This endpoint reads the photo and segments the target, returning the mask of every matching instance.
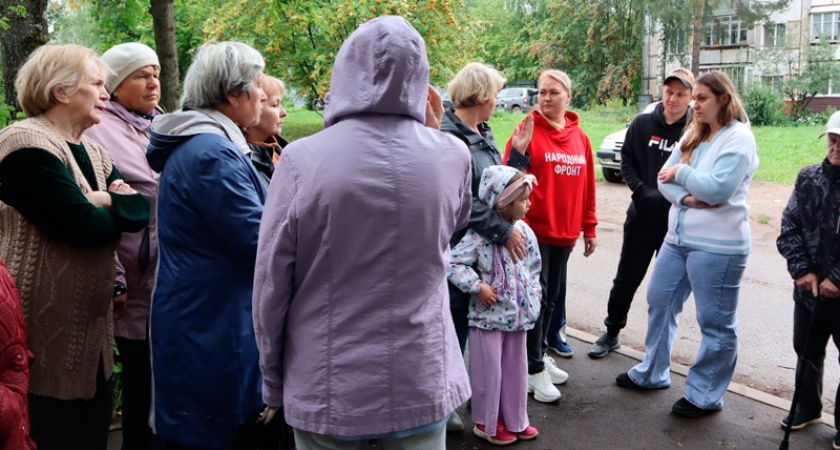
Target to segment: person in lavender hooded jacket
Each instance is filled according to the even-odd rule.
[[[164,113],[158,105],[161,92],[159,79],[160,63],[154,50],[142,43],[133,42],[115,45],[101,56],[110,69],[106,82],[106,89],[112,98],[105,105],[101,122],[88,130],[87,134],[106,149],[127,183],[149,199],[152,207],[150,225],[137,233],[122,233],[115,260],[117,277],[114,290],[115,323],[114,333],[122,364],[122,424],[123,450],[138,450],[161,449],[163,444],[155,438],[148,423],[151,406],[151,369],[148,330],[152,292],[155,280],[157,248],[156,217],[157,193],[159,174],[150,167],[146,157],[146,149],[150,142],[150,125],[153,118]]]
[[[444,425],[449,414],[470,397],[470,388],[448,305],[447,274],[450,236],[468,223],[471,200],[470,156],[463,142],[423,125],[429,121],[427,99],[440,103],[429,89],[429,69],[424,42],[418,32],[402,17],[385,16],[364,23],[344,42],[334,65],[324,117],[325,130],[286,146],[269,190],[260,231],[254,287],[254,323],[263,377],[263,400],[269,406],[284,407],[286,421],[294,427],[298,449],[359,448],[375,437],[382,448],[445,448]]]

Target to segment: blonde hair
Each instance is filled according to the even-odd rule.
[[[475,62],[470,62],[459,71],[447,86],[447,92],[455,108],[465,108],[484,104],[493,99],[498,92],[503,87],[506,80],[504,76],[495,69],[487,65]]]
[[[262,86],[263,90],[268,98],[275,95],[282,97],[285,93],[285,87],[284,83],[280,80],[274,77],[266,75],[263,79]]]
[[[542,72],[539,77],[537,85],[538,87],[546,78],[550,78],[556,81],[562,85],[566,89],[568,97],[571,97],[571,85],[572,85],[570,77],[563,71],[555,69],[547,69]]]
[[[18,72],[15,82],[18,102],[28,117],[40,116],[53,107],[58,103],[53,94],[52,89],[59,86],[64,88],[66,94],[71,95],[77,91],[88,76],[89,65],[92,61],[102,71],[103,77],[107,75],[108,67],[100,57],[91,49],[74,44],[60,45],[50,45],[41,46],[32,52]]]
[[[696,81],[695,86],[701,84],[708,88],[722,105],[718,113],[717,120],[720,125],[727,126],[735,119],[745,123],[744,107],[731,80],[724,72],[717,70],[712,70],[700,76]],[[681,146],[681,163],[690,163],[691,155],[701,142],[705,141],[711,133],[711,127],[707,124],[693,119],[685,139]]]

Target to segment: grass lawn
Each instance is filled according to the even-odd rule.
[[[819,140],[817,136],[825,129],[821,126],[774,126],[753,128],[757,143],[760,165],[755,177],[756,180],[783,184],[793,184],[800,168],[806,165],[817,163],[824,159],[827,151],[825,138]],[[581,117],[581,126],[590,138],[594,152],[605,136],[624,127],[633,117],[633,111],[629,109],[613,110],[598,109],[590,111],[577,111]],[[321,116],[311,111],[299,109],[290,111],[283,128],[283,136],[290,141],[307,136],[321,130],[323,122]],[[497,111],[489,122],[493,130],[496,143],[502,152],[515,127],[526,115]],[[599,181],[603,176],[597,171]]]

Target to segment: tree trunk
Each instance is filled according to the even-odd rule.
[[[703,19],[705,0],[695,0],[693,36],[692,41],[692,52],[691,69],[695,79],[698,75],[700,66],[700,51],[703,34]]]
[[[17,110],[21,109],[18,103],[14,83],[18,70],[32,51],[48,42],[48,28],[45,14],[49,0],[0,0],[0,12],[8,21],[8,28],[0,33],[2,39],[3,77],[5,100],[7,104],[15,106]],[[20,6],[26,9],[24,14],[18,14],[15,9]]]
[[[160,80],[161,84],[161,98],[160,105],[168,112],[175,111],[179,106],[179,91],[180,81],[176,43],[174,8],[174,0],[151,0],[150,11],[153,19],[154,35],[156,50],[161,66]]]

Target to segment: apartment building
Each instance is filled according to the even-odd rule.
[[[725,71],[740,89],[750,83],[762,83],[780,91],[783,80],[804,70],[805,60],[803,51],[806,47],[819,44],[821,40],[828,40],[834,48],[834,58],[840,61],[840,0],[791,0],[786,10],[773,14],[768,20],[752,24],[746,24],[726,2],[714,12],[712,18],[705,20],[700,55],[700,73],[715,69]],[[662,37],[660,32],[656,31],[646,38],[644,52],[643,93],[656,96],[665,73],[680,65],[689,67],[691,62],[691,24],[686,24],[686,30],[667,42]],[[807,108],[813,111],[821,111],[830,105],[840,109],[840,72],[830,81],[828,90],[812,100]]]

